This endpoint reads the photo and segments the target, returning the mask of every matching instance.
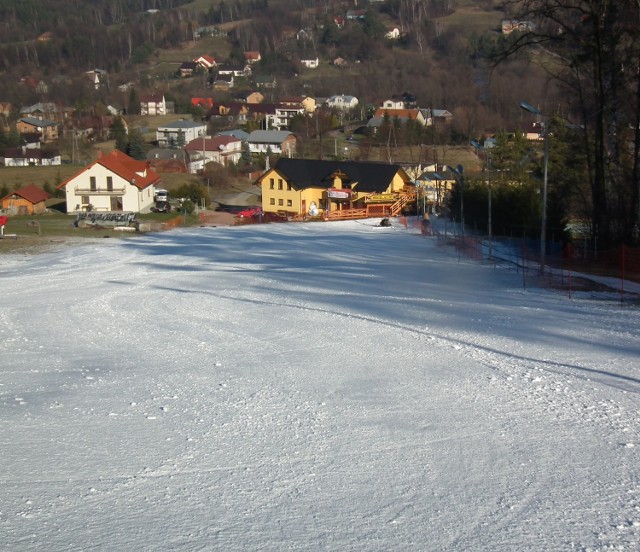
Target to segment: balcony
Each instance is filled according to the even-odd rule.
[[[124,195],[126,189],[124,186],[120,187],[114,187],[110,189],[102,188],[91,189],[90,187],[79,187],[79,186],[74,189],[74,194],[77,196],[119,196]]]

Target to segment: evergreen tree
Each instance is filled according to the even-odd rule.
[[[115,140],[115,147],[116,149],[125,153],[127,152],[128,144],[128,139],[126,129],[123,121],[121,117],[116,117],[113,122],[110,132],[110,137]]]
[[[134,115],[138,115],[141,113],[141,109],[140,100],[136,91],[135,87],[132,87],[129,96],[128,106],[127,110],[127,114]]]
[[[129,134],[129,140],[127,150],[127,154],[131,157],[138,160],[146,160],[146,145],[143,137],[141,133],[136,129],[132,129]]]

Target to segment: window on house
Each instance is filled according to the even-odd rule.
[[[278,179],[278,188],[279,190],[283,190],[283,181],[282,179]]]
[[[292,189],[292,185],[289,183],[287,183],[287,191],[291,191]]]
[[[113,192],[113,177],[109,176],[107,176],[107,190],[111,192],[112,190]]]
[[[96,191],[97,189],[96,178],[95,176],[91,176],[90,179],[90,190],[92,191]]]
[[[279,199],[278,201],[278,205],[281,206],[285,205],[284,204],[284,200],[283,199]]]
[[[81,196],[81,203],[82,205],[86,205],[90,204],[90,200],[89,196]]]
[[[287,200],[287,205],[288,207],[292,207],[292,200]]]
[[[270,205],[275,205],[275,198],[270,198]]]
[[[270,178],[270,189],[275,189],[275,183],[273,178]]]

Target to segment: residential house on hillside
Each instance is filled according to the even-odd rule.
[[[157,143],[161,147],[182,147],[196,138],[205,136],[207,131],[207,125],[205,124],[192,121],[178,120],[158,127],[156,134]]]
[[[256,87],[261,88],[271,89],[276,87],[277,81],[276,77],[272,75],[257,75],[252,79]]]
[[[109,139],[112,127],[116,118],[108,114],[103,116],[85,116],[72,119],[67,122],[63,130],[64,136],[77,137],[82,137],[91,140],[105,140]],[[120,121],[128,133],[128,126],[126,120],[120,116]]]
[[[223,76],[245,77],[250,75],[252,71],[250,65],[244,65],[246,66],[238,65],[222,64],[217,66],[217,73],[218,77]]]
[[[385,109],[409,109],[416,108],[417,104],[416,97],[410,93],[404,92],[403,94],[390,96],[391,98],[386,99],[381,102],[381,107]]]
[[[0,206],[4,211],[13,215],[30,215],[42,213],[46,211],[46,200],[50,198],[50,194],[46,192],[38,186],[32,184],[8,194],[0,199]]]
[[[426,127],[427,122],[421,110],[416,108],[414,109],[392,109],[378,108],[374,114],[374,118],[383,118],[387,115],[391,120],[398,119],[402,121],[412,120]]]
[[[188,173],[188,154],[182,149],[173,149],[155,148],[147,152],[147,159],[151,167],[155,172],[162,173],[180,173],[184,174]]]
[[[16,128],[19,134],[32,134],[36,133],[40,135],[40,142],[45,143],[57,140],[59,136],[59,123],[53,121],[30,117],[23,117],[16,122]]]
[[[218,74],[211,82],[211,86],[216,90],[224,92],[227,92],[235,86],[234,77],[232,74]]]
[[[191,99],[191,105],[195,107],[201,107],[202,109],[209,110],[213,107],[214,103],[214,98],[210,97],[195,97]]]
[[[189,173],[194,174],[202,171],[207,163],[214,162],[226,166],[239,163],[242,152],[242,141],[232,136],[217,136],[213,137],[206,137],[195,139],[185,146],[185,150],[189,158]]]
[[[186,61],[182,62],[177,71],[178,76],[181,78],[188,78],[193,76],[196,71],[199,67],[197,63],[193,61]]]
[[[100,89],[102,87],[108,87],[108,74],[106,70],[96,68],[92,70],[84,72],[84,76],[88,83],[96,90]]]
[[[296,144],[297,140],[295,135],[288,131],[264,130],[255,130],[248,135],[247,142],[251,152],[259,154],[270,152],[274,154],[281,154],[289,156],[293,155],[296,150]]]
[[[217,120],[223,120],[229,122],[244,124],[248,122],[255,122],[262,126],[266,124],[266,120],[275,116],[275,105],[262,103],[256,104],[252,104],[237,102],[227,102],[214,105],[207,115],[207,119],[212,121]]]
[[[25,106],[20,109],[20,117],[29,117],[39,119],[43,119],[59,123],[61,123],[73,113],[72,108],[66,109],[52,102],[40,102],[29,106]]]
[[[420,110],[424,117],[426,121],[426,125],[430,126],[434,124],[446,124],[450,123],[453,119],[453,115],[447,110],[441,109],[434,109],[422,108]]]
[[[209,71],[212,68],[216,66],[216,61],[214,57],[209,55],[202,55],[192,60],[196,65],[205,71]]]
[[[384,36],[386,39],[395,40],[399,39],[401,35],[399,27],[395,26],[390,26],[386,28],[386,30]]]
[[[280,103],[282,104],[276,104],[274,113],[266,115],[267,123],[266,128],[274,130],[282,130],[289,129],[291,121],[296,115],[304,115],[306,112],[305,108],[299,104],[298,105],[286,104]]]
[[[457,175],[452,172],[447,165],[431,165],[415,177],[416,186],[420,188],[429,204],[440,206],[444,204],[448,195],[455,187],[457,180]]]
[[[386,205],[397,200],[397,195],[416,190],[402,166],[383,163],[347,161],[332,161],[301,159],[290,159],[282,157],[257,180],[262,192],[262,209],[266,212],[276,212],[286,214],[290,216],[325,215],[330,212],[360,207],[365,208],[370,199],[373,205],[378,199],[386,199]]]
[[[107,154],[101,154],[98,159],[70,178],[61,183],[57,188],[65,191],[68,214],[89,211],[106,212],[123,211],[138,213],[149,211],[154,204],[155,188],[161,181],[159,174],[152,170],[148,161],[137,161],[116,149]]]
[[[222,131],[216,134],[216,136],[230,136],[242,141],[246,141],[249,137],[249,133],[241,129],[232,129],[230,130]]]
[[[358,99],[354,96],[348,95],[334,95],[325,100],[325,105],[330,108],[339,110],[344,111],[357,107],[358,103]]]
[[[140,97],[140,105],[141,115],[164,115],[168,113],[165,98],[163,94],[145,94]]]
[[[281,98],[279,104],[286,106],[298,107],[302,107],[306,113],[311,113],[315,112],[316,108],[316,99],[308,96],[286,96]]]
[[[243,54],[245,63],[249,64],[253,64],[258,62],[262,59],[259,51],[245,51]]]
[[[319,67],[319,59],[316,55],[316,57],[310,58],[304,58],[300,60],[300,63],[305,67],[310,69],[314,69]]]
[[[234,95],[234,99],[239,102],[252,104],[256,104],[264,102],[265,97],[261,92],[257,91],[250,90],[246,91],[239,92]]]
[[[21,146],[22,147],[7,148],[4,153],[3,158],[4,166],[9,167],[42,166],[57,166],[61,165],[61,154],[56,150],[50,150]]]

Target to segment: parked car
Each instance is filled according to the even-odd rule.
[[[250,218],[258,216],[262,214],[262,209],[259,207],[255,207],[253,208],[247,208],[240,211],[236,214],[236,217],[243,218]]]

